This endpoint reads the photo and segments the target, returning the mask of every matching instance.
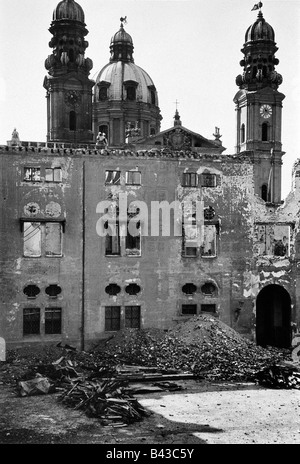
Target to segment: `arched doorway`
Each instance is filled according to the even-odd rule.
[[[273,284],[265,287],[261,290],[257,297],[256,306],[256,340],[258,345],[265,346],[267,345],[284,348],[290,347],[291,341],[291,301],[289,293],[281,286]]]

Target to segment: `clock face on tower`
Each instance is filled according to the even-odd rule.
[[[260,108],[260,113],[263,118],[270,118],[272,114],[272,108],[271,106],[267,104],[262,104]]]

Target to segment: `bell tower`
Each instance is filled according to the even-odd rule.
[[[240,63],[243,68],[243,74],[236,77],[236,83],[240,89],[234,97],[236,108],[236,153],[248,155],[254,165],[254,175],[255,193],[268,202],[277,203],[281,202],[281,168],[283,155],[281,139],[282,111],[282,102],[285,96],[277,90],[282,82],[282,77],[275,69],[279,62],[275,55],[278,49],[275,42],[275,34],[273,29],[265,20],[260,10],[257,19],[246,31],[244,45],[241,51],[244,56]]]
[[[49,45],[53,50],[51,55],[46,59],[45,64],[48,74],[44,80],[44,87],[47,91],[47,141],[64,142],[75,144],[93,142],[92,121],[92,89],[95,83],[88,78],[93,65],[92,60],[85,57],[85,51],[88,46],[85,37],[88,33],[85,23],[84,12],[80,5],[73,0],[62,0],[57,6],[53,13],[53,20],[49,30],[53,36]]]

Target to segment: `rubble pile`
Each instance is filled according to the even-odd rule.
[[[256,373],[264,368],[277,363],[284,359],[290,359],[290,350],[281,350],[269,347],[265,348],[259,347],[214,317],[203,314],[196,316],[168,331],[156,330],[123,329],[103,347],[99,351],[95,350],[93,354],[111,363],[142,364],[149,366],[155,366],[161,369],[175,369],[194,373],[197,377],[212,380],[254,380]]]
[[[260,385],[266,386],[270,388],[291,389],[300,389],[300,368],[292,365],[284,365],[275,365],[267,367],[256,373],[256,379]]]

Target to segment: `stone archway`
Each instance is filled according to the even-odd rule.
[[[258,345],[265,346],[267,345],[284,348],[290,347],[291,343],[291,301],[289,293],[280,285],[271,284],[263,288],[258,295],[256,302],[256,340]]]

